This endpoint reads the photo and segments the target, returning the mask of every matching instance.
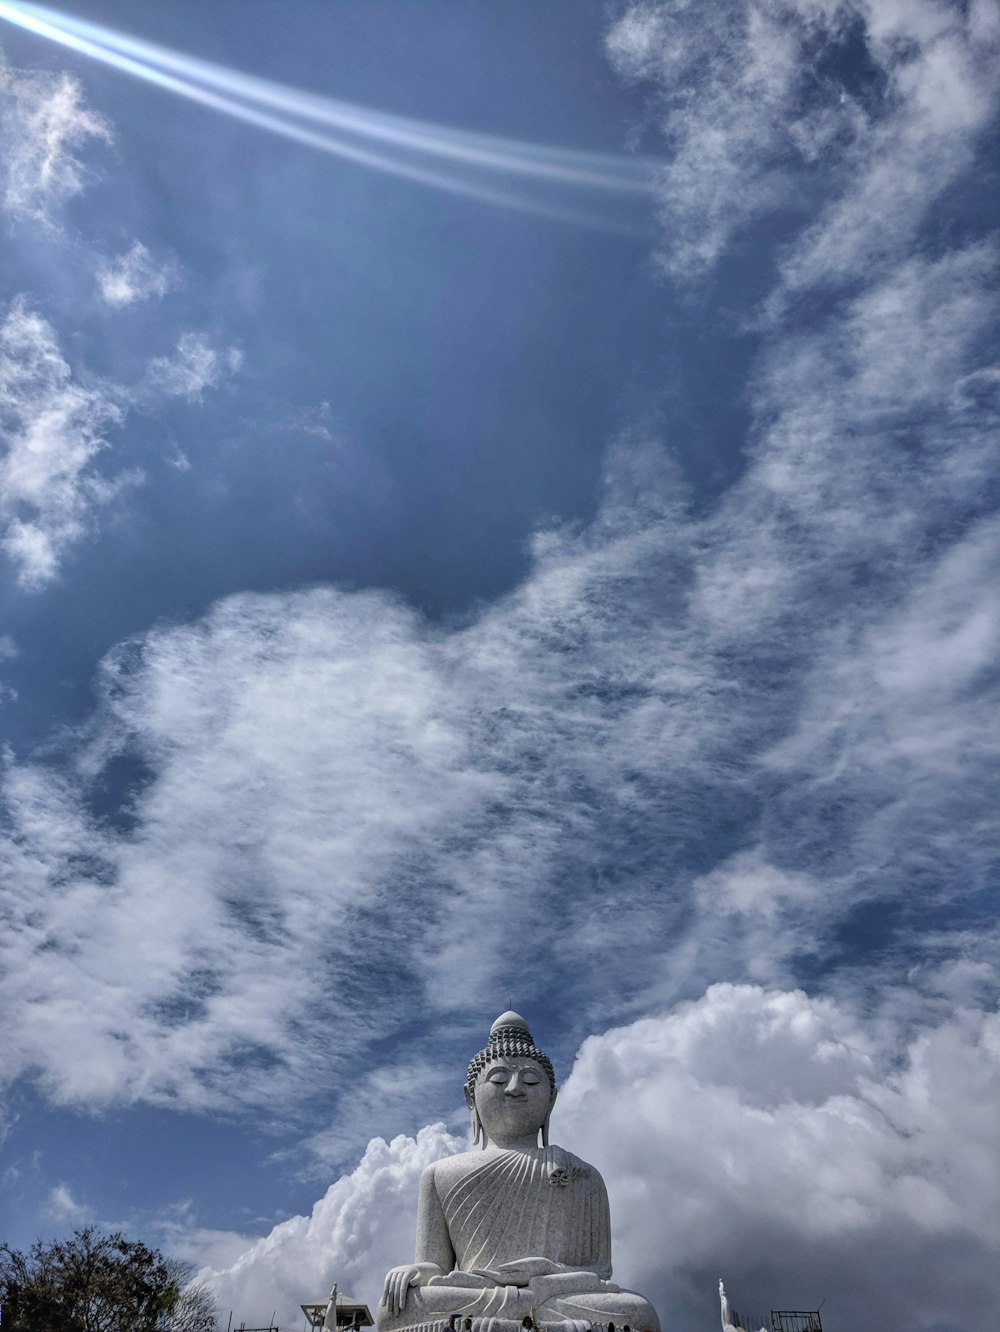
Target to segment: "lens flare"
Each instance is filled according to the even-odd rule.
[[[164,89],[260,128],[341,158],[425,185],[554,219],[634,233],[637,228],[621,219],[524,193],[529,182],[545,188],[574,189],[614,195],[649,196],[656,165],[648,160],[531,144],[387,114],[272,82],[174,51],[38,5],[0,1],[0,18]],[[481,178],[490,173],[522,178],[521,189],[498,188]]]

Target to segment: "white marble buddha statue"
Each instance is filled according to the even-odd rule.
[[[487,1046],[471,1060],[464,1094],[472,1116],[474,1150],[434,1162],[424,1170],[420,1186],[415,1260],[388,1273],[377,1313],[378,1332],[515,1332],[532,1325],[555,1332],[577,1332],[613,1324],[618,1332],[660,1332],[656,1314],[647,1300],[612,1283],[609,1208],[604,1180],[593,1166],[548,1141],[549,1119],[556,1097],[554,1072],[549,1058],[536,1048],[523,1017],[507,1011],[493,1024]]]

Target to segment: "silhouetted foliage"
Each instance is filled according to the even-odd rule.
[[[190,1284],[191,1266],[168,1258],[139,1241],[130,1240],[120,1233],[105,1235],[92,1226],[76,1230],[71,1238],[44,1244],[38,1240],[27,1253],[0,1244],[0,1300],[3,1332],[215,1332],[217,1322],[214,1300],[206,1288]]]
[[[214,1295],[206,1286],[190,1283],[192,1272],[190,1265],[172,1260],[168,1262],[182,1286],[177,1302],[171,1311],[165,1326],[165,1332],[218,1332],[218,1312]]]

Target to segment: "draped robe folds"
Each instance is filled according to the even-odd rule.
[[[563,1149],[547,1147],[536,1153],[505,1151],[488,1156],[447,1192],[441,1203],[460,1270],[492,1269],[506,1262],[537,1255],[574,1268],[596,1272],[598,1276],[610,1277],[610,1222],[606,1191],[599,1173]]]
[[[659,1332],[656,1314],[643,1298],[612,1284],[609,1206],[605,1185],[598,1171],[562,1148],[551,1146],[530,1151],[498,1150],[461,1156],[437,1163],[436,1192],[454,1253],[455,1269],[408,1291],[405,1307],[394,1317],[381,1305],[378,1319],[380,1332],[419,1328],[423,1332],[444,1332],[452,1315],[460,1327],[467,1317],[500,1320],[520,1330],[522,1318],[531,1313],[541,1326],[576,1319],[595,1324],[628,1324],[636,1331]],[[507,1263],[540,1256],[560,1265],[559,1291],[546,1290],[546,1277],[534,1278],[525,1286],[499,1284],[487,1276],[480,1287],[454,1283],[458,1274],[490,1273]]]

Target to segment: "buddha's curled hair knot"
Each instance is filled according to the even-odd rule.
[[[535,1046],[531,1033],[522,1019],[507,1024],[506,1014],[493,1025],[487,1045],[473,1057],[469,1064],[466,1085],[470,1091],[474,1091],[477,1080],[485,1068],[497,1058],[511,1057],[532,1059],[543,1068],[548,1078],[553,1095],[557,1087],[553,1066],[549,1057]],[[517,1015],[510,1014],[511,1019]]]

